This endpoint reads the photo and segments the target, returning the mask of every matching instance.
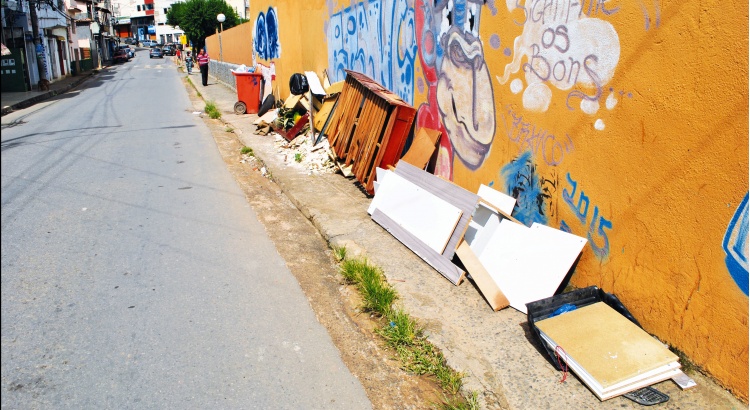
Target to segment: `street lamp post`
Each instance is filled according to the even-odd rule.
[[[220,52],[220,61],[223,62],[223,54],[222,43],[221,34],[223,30],[223,23],[225,20],[225,15],[221,13],[217,15],[217,20],[220,24],[219,38]]]

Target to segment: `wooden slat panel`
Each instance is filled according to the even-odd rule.
[[[372,158],[376,148],[380,143],[385,125],[384,123],[389,108],[389,104],[382,100],[378,100],[379,110],[375,118],[374,125],[370,130],[367,144],[361,165],[358,171],[358,180],[366,186],[366,181],[365,177],[372,171],[372,166],[373,162]]]

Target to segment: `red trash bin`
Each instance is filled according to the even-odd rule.
[[[259,112],[262,77],[262,73],[250,73],[236,72],[232,71],[233,75],[235,76],[238,99],[234,106],[234,112],[237,114],[243,114],[248,113],[255,114]]]

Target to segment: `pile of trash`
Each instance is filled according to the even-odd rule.
[[[307,170],[308,175],[313,175],[335,173],[338,169],[331,160],[328,152],[330,150],[327,139],[323,138],[318,144],[313,146],[311,139],[308,134],[302,134],[289,141],[277,133],[272,133],[275,139],[275,144],[277,148],[277,152],[283,157],[285,163],[290,166],[295,166],[301,169]]]

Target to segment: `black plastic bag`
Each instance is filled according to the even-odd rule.
[[[296,73],[291,76],[290,81],[290,90],[291,94],[296,95],[300,95],[306,93],[309,89],[309,85],[306,77],[304,74]]]

